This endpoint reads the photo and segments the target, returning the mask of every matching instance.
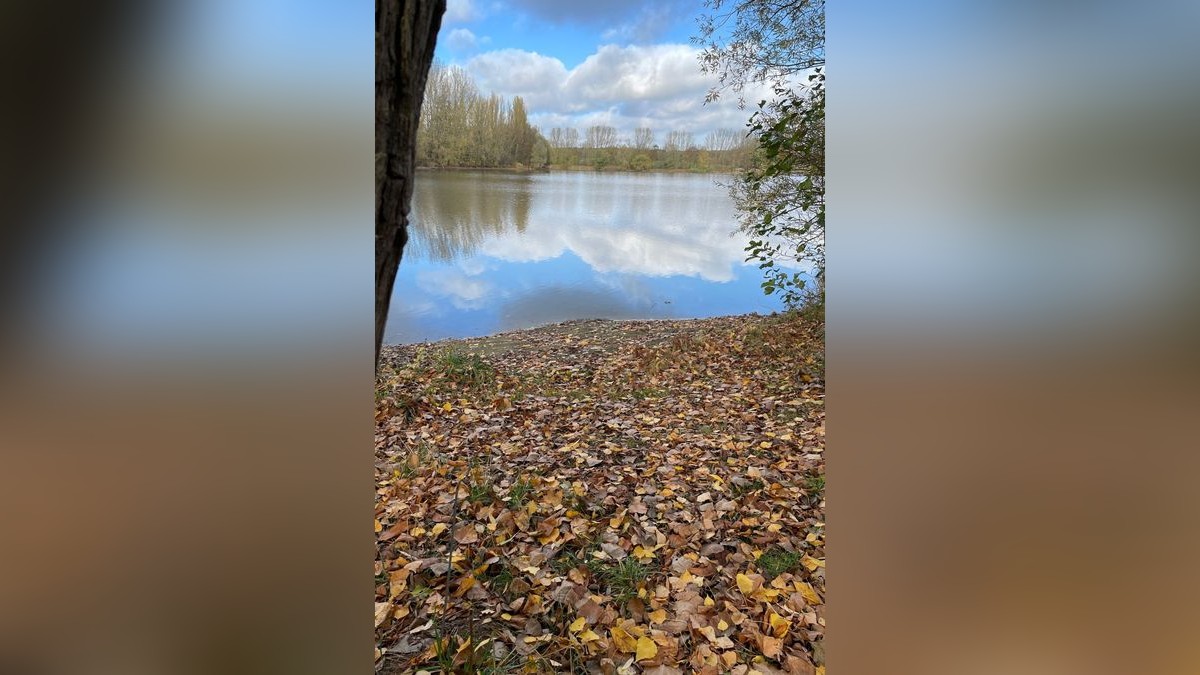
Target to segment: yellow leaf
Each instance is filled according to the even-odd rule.
[[[819,596],[811,585],[805,582],[796,582],[797,589],[807,602],[813,605],[820,604],[821,600]]]
[[[430,536],[436,537],[442,532],[444,532],[447,528],[446,524],[442,523],[436,523],[430,531]]]
[[[646,659],[651,659],[656,656],[658,649],[657,645],[649,637],[644,636],[637,638],[636,647],[636,660],[640,661]]]
[[[815,671],[816,675],[825,675],[826,671],[825,666],[821,665],[823,666],[818,666]]]
[[[666,621],[667,613],[665,610],[661,608],[648,613],[648,617],[652,624],[660,624]]]
[[[587,642],[595,641],[600,639],[600,635],[589,629],[581,632],[579,636],[582,641]]]
[[[452,406],[450,402],[446,402],[442,407],[442,409],[446,412],[451,412],[452,410]]]
[[[790,629],[790,621],[773,612],[769,613],[769,621],[772,631],[777,638],[784,638]]]
[[[378,532],[382,531],[383,527],[381,523],[378,519],[374,519],[374,529],[375,533],[380,533]]]
[[[751,578],[744,574],[740,573],[736,575],[737,586],[743,595],[749,595],[755,590],[756,584]]]
[[[581,616],[574,621],[570,624],[569,628],[570,632],[577,633],[581,631],[586,625],[586,618]]]
[[[454,593],[454,597],[460,597],[476,584],[476,579],[472,576],[467,576],[460,581],[457,589]]]
[[[419,537],[426,533],[426,529],[418,526],[412,529],[410,533],[413,537]]]
[[[718,621],[717,629],[723,631],[729,628],[729,624],[722,619]]]
[[[779,595],[780,591],[768,588],[761,588],[752,594],[753,599],[769,602],[775,601]]]
[[[810,556],[806,555],[801,562],[810,572],[814,571],[818,568],[825,567],[825,560],[816,559]]]
[[[634,653],[637,649],[637,641],[623,628],[619,626],[615,626],[610,629],[610,633],[613,639],[613,642],[619,651],[627,653]]]
[[[771,442],[767,441],[764,441],[759,444],[761,448],[766,449],[771,447],[772,446]]]

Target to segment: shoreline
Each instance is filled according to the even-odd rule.
[[[648,169],[643,171],[619,168],[599,168],[583,165],[555,166],[539,168],[531,167],[427,167],[419,166],[415,168],[419,172],[490,172],[520,174],[576,173],[607,173],[652,174],[662,173],[673,174],[720,175],[736,175],[746,169],[714,170],[701,171],[689,169]]]
[[[698,326],[708,323],[740,319],[771,318],[781,316],[780,312],[765,314],[750,312],[751,313],[692,318],[630,319],[615,319],[599,318],[573,319],[526,328],[513,329],[481,336],[452,337],[408,343],[385,343],[381,349],[381,359],[390,352],[410,351],[421,348],[452,346],[458,344],[474,345],[517,340],[524,337],[537,337],[541,335],[560,335],[602,331],[607,328],[627,328],[636,329],[670,325],[674,329],[686,328],[691,324]]]

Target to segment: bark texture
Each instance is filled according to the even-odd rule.
[[[376,195],[376,235],[375,358],[378,362],[396,275],[407,239],[407,225],[412,194],[418,121],[427,78],[433,58],[437,35],[446,6],[446,0],[376,0],[376,125],[375,129]]]

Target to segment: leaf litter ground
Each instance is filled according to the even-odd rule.
[[[824,594],[824,325],[817,319],[792,314],[677,321],[580,321],[480,339],[386,348],[376,385],[376,667],[381,672],[823,673]]]

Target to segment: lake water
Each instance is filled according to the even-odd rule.
[[[727,191],[714,175],[568,172],[525,174],[495,172],[421,171],[416,178],[412,227],[395,288],[385,340],[392,344],[484,335],[573,319],[596,318],[625,319],[692,318],[779,310],[780,301],[761,292],[762,273],[755,264],[744,264],[746,236],[735,234],[736,212]]]

